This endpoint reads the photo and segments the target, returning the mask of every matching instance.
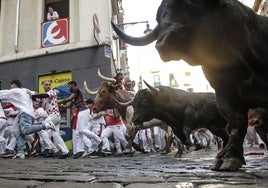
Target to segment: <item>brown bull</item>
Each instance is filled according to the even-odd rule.
[[[100,69],[98,69],[98,76],[102,79],[104,80],[101,85],[97,91],[92,91],[88,89],[86,82],[84,82],[84,87],[87,94],[92,95],[96,95],[94,101],[95,101],[94,105],[95,109],[97,112],[102,111],[108,109],[116,108],[119,112],[122,117],[127,128],[130,129],[131,127],[133,110],[132,107],[126,107],[118,104],[115,100],[126,102],[134,98],[135,93],[120,89],[118,89],[122,86],[120,84],[116,84],[116,80],[115,79],[106,77],[101,74]]]
[[[159,120],[154,119],[139,126],[133,127],[132,119],[134,111],[132,105],[121,105],[127,103],[133,99],[136,93],[120,89],[121,85],[116,83],[115,79],[107,77],[101,74],[100,69],[98,69],[98,76],[104,80],[101,85],[99,89],[95,91],[91,91],[87,86],[86,82],[84,82],[84,87],[87,94],[92,95],[96,95],[95,100],[94,107],[97,112],[102,111],[107,109],[116,108],[119,112],[127,128],[127,136],[129,136],[129,140],[127,148],[129,149],[133,146],[138,150],[143,151],[139,146],[133,143],[133,141],[138,130],[150,128],[155,126],[159,126],[167,132],[168,138],[166,146],[164,150],[166,152],[168,151],[174,138],[176,137],[170,127],[165,123]],[[179,145],[179,151],[178,153],[180,156],[183,152],[183,146]],[[177,140],[179,143],[178,139]]]

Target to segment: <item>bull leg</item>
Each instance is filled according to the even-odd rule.
[[[175,136],[173,132],[171,127],[167,126],[166,124],[162,124],[161,128],[166,131],[167,135],[166,144],[164,150],[161,154],[166,154],[170,152],[172,150],[170,150],[172,143],[174,139],[174,135]]]
[[[141,125],[138,125],[133,127],[132,126],[130,130],[128,144],[126,148],[127,150],[131,150],[133,143],[133,141],[138,131],[144,129],[150,128],[158,125],[162,123],[162,121],[155,119],[153,119],[147,122],[145,122]]]
[[[130,151],[132,147],[133,143],[133,141],[138,131],[139,130],[140,130],[136,125],[136,127],[132,127],[129,133],[128,143],[126,147],[127,152],[129,150]]]
[[[163,152],[160,153],[162,154],[166,154],[170,152],[171,151],[170,148],[174,139],[172,135],[169,135],[166,140],[166,144]]]
[[[184,151],[184,149],[185,149],[183,144],[179,141],[178,144],[177,148],[178,146],[178,150],[174,157],[176,158],[177,157],[181,157]]]
[[[266,146],[267,151],[268,149],[268,145],[267,134],[266,133],[261,126],[265,126],[266,125],[262,125],[257,127],[256,125],[255,128],[256,132],[258,133],[261,139],[262,139]]]
[[[217,100],[219,109],[223,116],[227,119],[228,125],[228,130],[230,130],[230,135],[229,140],[227,144],[220,153],[219,152],[214,163],[211,168],[211,170],[227,170],[229,171],[238,170],[245,162],[243,155],[243,143],[247,130],[247,108],[240,105],[238,101],[232,101],[232,99],[236,99],[239,97],[232,96],[228,101],[226,96],[222,97],[217,95]]]

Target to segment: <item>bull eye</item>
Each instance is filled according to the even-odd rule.
[[[140,104],[145,106],[147,103],[147,101],[146,100],[142,100],[141,102],[142,103]]]

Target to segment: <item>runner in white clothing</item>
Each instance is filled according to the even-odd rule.
[[[51,132],[53,140],[55,145],[59,146],[62,152],[62,153],[59,157],[60,159],[64,159],[68,157],[69,155],[69,151],[62,138],[60,134],[60,126],[61,116],[59,108],[57,102],[57,97],[56,92],[51,89],[51,85],[50,81],[45,81],[43,87],[45,91],[48,95],[50,97],[46,98],[45,105],[45,109],[48,115],[49,116],[45,119],[45,123],[52,121],[56,127],[56,131],[53,131]]]
[[[4,135],[7,123],[7,119],[5,115],[4,111],[2,107],[1,100],[0,103],[0,154],[4,154],[5,152],[6,138],[5,140]]]
[[[33,122],[35,117],[34,114],[33,105],[31,97],[32,93],[28,90],[26,89],[22,89],[22,85],[20,81],[18,80],[13,80],[11,83],[11,89],[9,90],[0,90],[0,99],[4,102],[11,102],[16,108],[19,113],[17,117],[19,125],[19,131],[17,137],[17,155],[14,157],[17,158],[24,159],[25,157],[24,153],[25,147],[25,143],[23,137],[25,135],[31,134],[37,132],[41,130],[50,129],[55,129],[55,125],[51,122],[40,125],[34,125],[33,127]]]

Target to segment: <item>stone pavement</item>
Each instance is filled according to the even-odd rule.
[[[217,172],[209,170],[212,163],[217,152],[215,148],[213,151],[206,152],[203,150],[193,152],[188,154],[184,154],[182,158],[173,158],[174,152],[168,155],[152,154],[143,154],[139,153],[134,157],[91,157],[80,159],[76,159],[68,158],[63,160],[50,158],[32,158],[23,160],[13,159],[0,159],[1,168],[0,169],[0,188],[30,188],[34,187],[41,188],[119,188],[189,188],[199,187],[202,188],[219,187],[224,188],[241,187],[268,187],[268,151],[256,147],[250,148],[245,146],[245,154],[251,154],[246,156],[247,165],[235,172]],[[265,155],[260,155],[261,151]]]

